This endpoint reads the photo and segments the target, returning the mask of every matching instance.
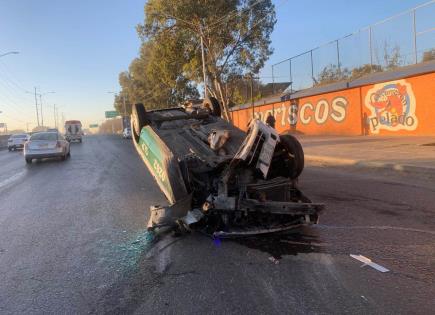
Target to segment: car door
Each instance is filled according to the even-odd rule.
[[[61,142],[62,140],[62,145],[64,148],[65,155],[66,153],[67,155],[70,151],[70,144],[65,138],[62,134],[59,133],[58,136],[58,138]]]

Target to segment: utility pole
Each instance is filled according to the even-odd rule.
[[[40,101],[40,105],[41,119],[41,125],[44,126],[43,113],[43,109],[42,98],[42,94],[39,94]]]
[[[60,125],[59,124],[59,109],[60,108],[56,107],[55,117],[56,121],[56,125],[59,130]]]
[[[204,99],[208,98],[207,97],[207,80],[206,71],[205,60],[205,56],[203,40],[202,32],[201,30],[201,35],[200,39],[201,43],[202,64],[203,75],[204,83]]]
[[[54,103],[53,107],[54,121],[54,128],[57,128],[56,117],[56,106]]]
[[[34,87],[35,97],[35,104],[36,110],[37,124],[38,128],[40,126],[39,121],[39,115],[38,111],[37,96],[36,87]]]
[[[61,117],[62,126],[64,129],[65,121],[65,117],[63,111],[61,115],[62,119]]]

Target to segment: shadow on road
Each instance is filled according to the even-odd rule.
[[[309,227],[302,227],[290,231],[254,237],[234,239],[232,241],[250,248],[266,252],[276,259],[280,259],[284,256],[288,255],[292,255],[296,256],[300,253],[306,253],[321,252],[322,248],[322,244],[319,238],[317,231]]]

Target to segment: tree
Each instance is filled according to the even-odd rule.
[[[430,60],[435,60],[435,48],[433,48],[429,50],[424,52],[423,55],[423,62],[432,61]]]
[[[138,32],[144,42],[156,42],[157,50],[164,55],[156,61],[153,67],[155,75],[164,77],[168,76],[174,65],[177,71],[181,65],[182,70],[175,73],[184,80],[191,80],[198,83],[202,81],[201,39],[203,40],[205,52],[205,65],[208,78],[207,89],[210,94],[220,100],[222,106],[224,118],[229,119],[228,105],[233,94],[232,86],[228,83],[236,77],[248,74],[257,74],[272,52],[270,36],[276,22],[274,6],[271,0],[175,0],[171,1],[161,0],[149,0],[145,6],[145,19],[144,24],[138,26]]]
[[[397,68],[403,65],[404,61],[403,63],[402,57],[400,53],[400,46],[397,45],[392,48],[390,52],[389,50],[389,46],[387,42],[386,42],[384,46],[384,57],[385,69],[388,70],[392,70]]]
[[[349,77],[349,70],[346,68],[340,69],[337,65],[333,64],[330,64],[322,69],[317,78],[314,86],[328,84],[336,82],[350,78]]]
[[[365,64],[363,65],[352,69],[350,77],[351,80],[356,79],[371,73],[382,72],[383,70],[382,66],[374,64],[373,65],[369,64]]]
[[[121,72],[119,76],[119,81],[121,88],[120,94],[115,96],[115,107],[120,113],[124,113],[124,99],[126,104],[126,110],[127,114],[131,114],[131,106],[135,103],[144,103],[147,109],[154,109],[176,105],[186,98],[198,98],[199,94],[194,84],[182,75],[182,64],[173,62],[161,63],[162,58],[167,60],[167,52],[173,49],[175,50],[179,49],[178,43],[170,42],[158,44],[153,41],[149,41],[142,44],[139,57],[134,59],[131,63],[128,71]]]

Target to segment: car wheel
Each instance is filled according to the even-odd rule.
[[[25,158],[25,160],[27,164],[31,164],[32,163],[32,159],[30,158]]]
[[[8,151],[11,152],[12,150],[12,148],[8,147]]]
[[[133,132],[136,138],[138,139],[141,131],[144,126],[147,125],[146,115],[146,111],[144,105],[142,104],[143,103],[133,104],[131,118]]]
[[[216,98],[212,97],[209,97],[204,100],[203,105],[205,108],[209,108],[211,112],[212,115],[220,117],[221,115],[221,108],[219,102]]]
[[[283,146],[288,153],[290,158],[288,161],[289,167],[290,178],[295,179],[300,176],[304,168],[304,154],[302,146],[298,140],[294,136],[290,135],[281,135],[280,140]]]
[[[68,150],[67,157],[68,158],[72,157],[71,156],[70,150],[69,152]]]
[[[82,139],[79,139],[79,142],[82,143]]]
[[[294,136],[290,135],[280,135],[280,141],[277,145],[273,159],[271,165],[269,172],[269,178],[272,178],[280,176],[284,176],[289,178],[294,179],[298,178],[302,172],[304,168],[304,154],[302,146],[298,140]]]

